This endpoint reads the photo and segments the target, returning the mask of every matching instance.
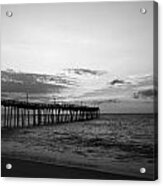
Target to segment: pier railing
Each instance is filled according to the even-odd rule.
[[[1,103],[1,127],[10,128],[20,128],[36,126],[47,125],[53,125],[61,123],[65,123],[81,121],[89,120],[94,119],[99,117],[100,111],[99,107],[79,106],[80,105],[66,104],[55,104],[35,103],[12,100],[2,100]]]

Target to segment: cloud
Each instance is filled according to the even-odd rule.
[[[55,85],[68,86],[75,85],[75,81],[70,79],[69,77],[62,77],[62,75],[41,75],[41,76],[37,78],[37,82],[40,82],[48,84]]]
[[[111,81],[108,83],[113,87],[115,85],[119,86],[117,87],[124,85],[123,87],[129,89],[138,87],[137,88],[145,87],[150,86],[152,86],[154,84],[153,81],[153,76],[150,74],[147,74],[143,75],[135,75],[129,76],[123,79],[119,78],[115,78]]]
[[[82,68],[75,68],[73,69],[66,69],[67,71],[71,73],[72,72],[78,75],[83,75],[87,74],[92,75],[98,75],[98,76],[102,75],[106,73],[105,71],[95,70],[86,69]]]
[[[101,100],[93,101],[94,104],[98,104],[98,105],[102,104],[113,103],[120,103],[120,100],[116,98],[115,99],[111,99]]]
[[[140,90],[136,92],[133,93],[133,98],[137,99],[142,98],[152,98],[157,96],[157,90],[155,89],[146,89],[144,90]]]
[[[20,92],[37,93],[59,93],[63,88],[67,88],[59,85],[53,85],[42,83],[40,83],[36,82],[31,84],[27,83],[19,84],[21,83],[7,82],[3,82],[2,80],[2,92]]]
[[[116,79],[114,80],[113,80],[109,83],[112,85],[120,84],[124,84],[126,82],[124,80]]]
[[[66,79],[64,82],[62,79],[58,78],[58,80],[56,77],[56,83],[52,84],[50,84],[48,80],[52,77],[47,75],[34,74],[22,73],[18,73],[10,71],[2,71],[1,74],[1,78],[2,76],[1,82],[2,92],[17,92],[22,93],[20,92],[37,93],[58,93],[62,90],[66,88],[67,88],[67,83]]]
[[[149,85],[153,84],[153,75],[151,74],[146,74],[142,75],[133,75],[128,77],[127,81],[130,82],[131,85],[136,86],[142,86]]]

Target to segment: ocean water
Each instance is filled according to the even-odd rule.
[[[54,125],[20,129],[12,129],[10,130],[2,129],[2,156],[16,158],[61,165],[86,168],[112,173],[126,175],[130,175],[138,177],[152,178],[154,174],[154,150],[155,146],[154,133],[155,122],[152,114],[101,114],[100,118],[94,120]],[[142,175],[139,170],[143,167],[146,168],[146,173]]]

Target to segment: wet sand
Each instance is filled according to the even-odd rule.
[[[81,168],[70,167],[47,164],[35,162],[24,160],[20,160],[2,157],[1,159],[2,165],[2,169],[1,176],[4,177],[13,177],[42,178],[54,178],[73,179],[88,179],[115,180],[148,180],[144,178],[140,178],[129,176],[124,176],[116,174],[108,173],[86,169]],[[6,166],[7,162],[12,164],[12,169],[8,170],[7,171]]]

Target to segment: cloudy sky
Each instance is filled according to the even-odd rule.
[[[153,85],[153,2],[109,3],[71,3],[32,5],[3,5],[1,15],[2,23],[1,53],[2,82],[2,90],[4,97],[8,94],[18,96],[26,91],[30,93],[32,97],[39,97],[35,95],[40,94],[40,98],[45,97],[50,100],[55,97],[61,101],[82,101],[100,105],[103,112],[152,112],[153,108],[153,96],[155,92]],[[13,12],[13,17],[7,17],[5,12],[9,10]],[[147,14],[141,14],[139,8],[147,8]]]

